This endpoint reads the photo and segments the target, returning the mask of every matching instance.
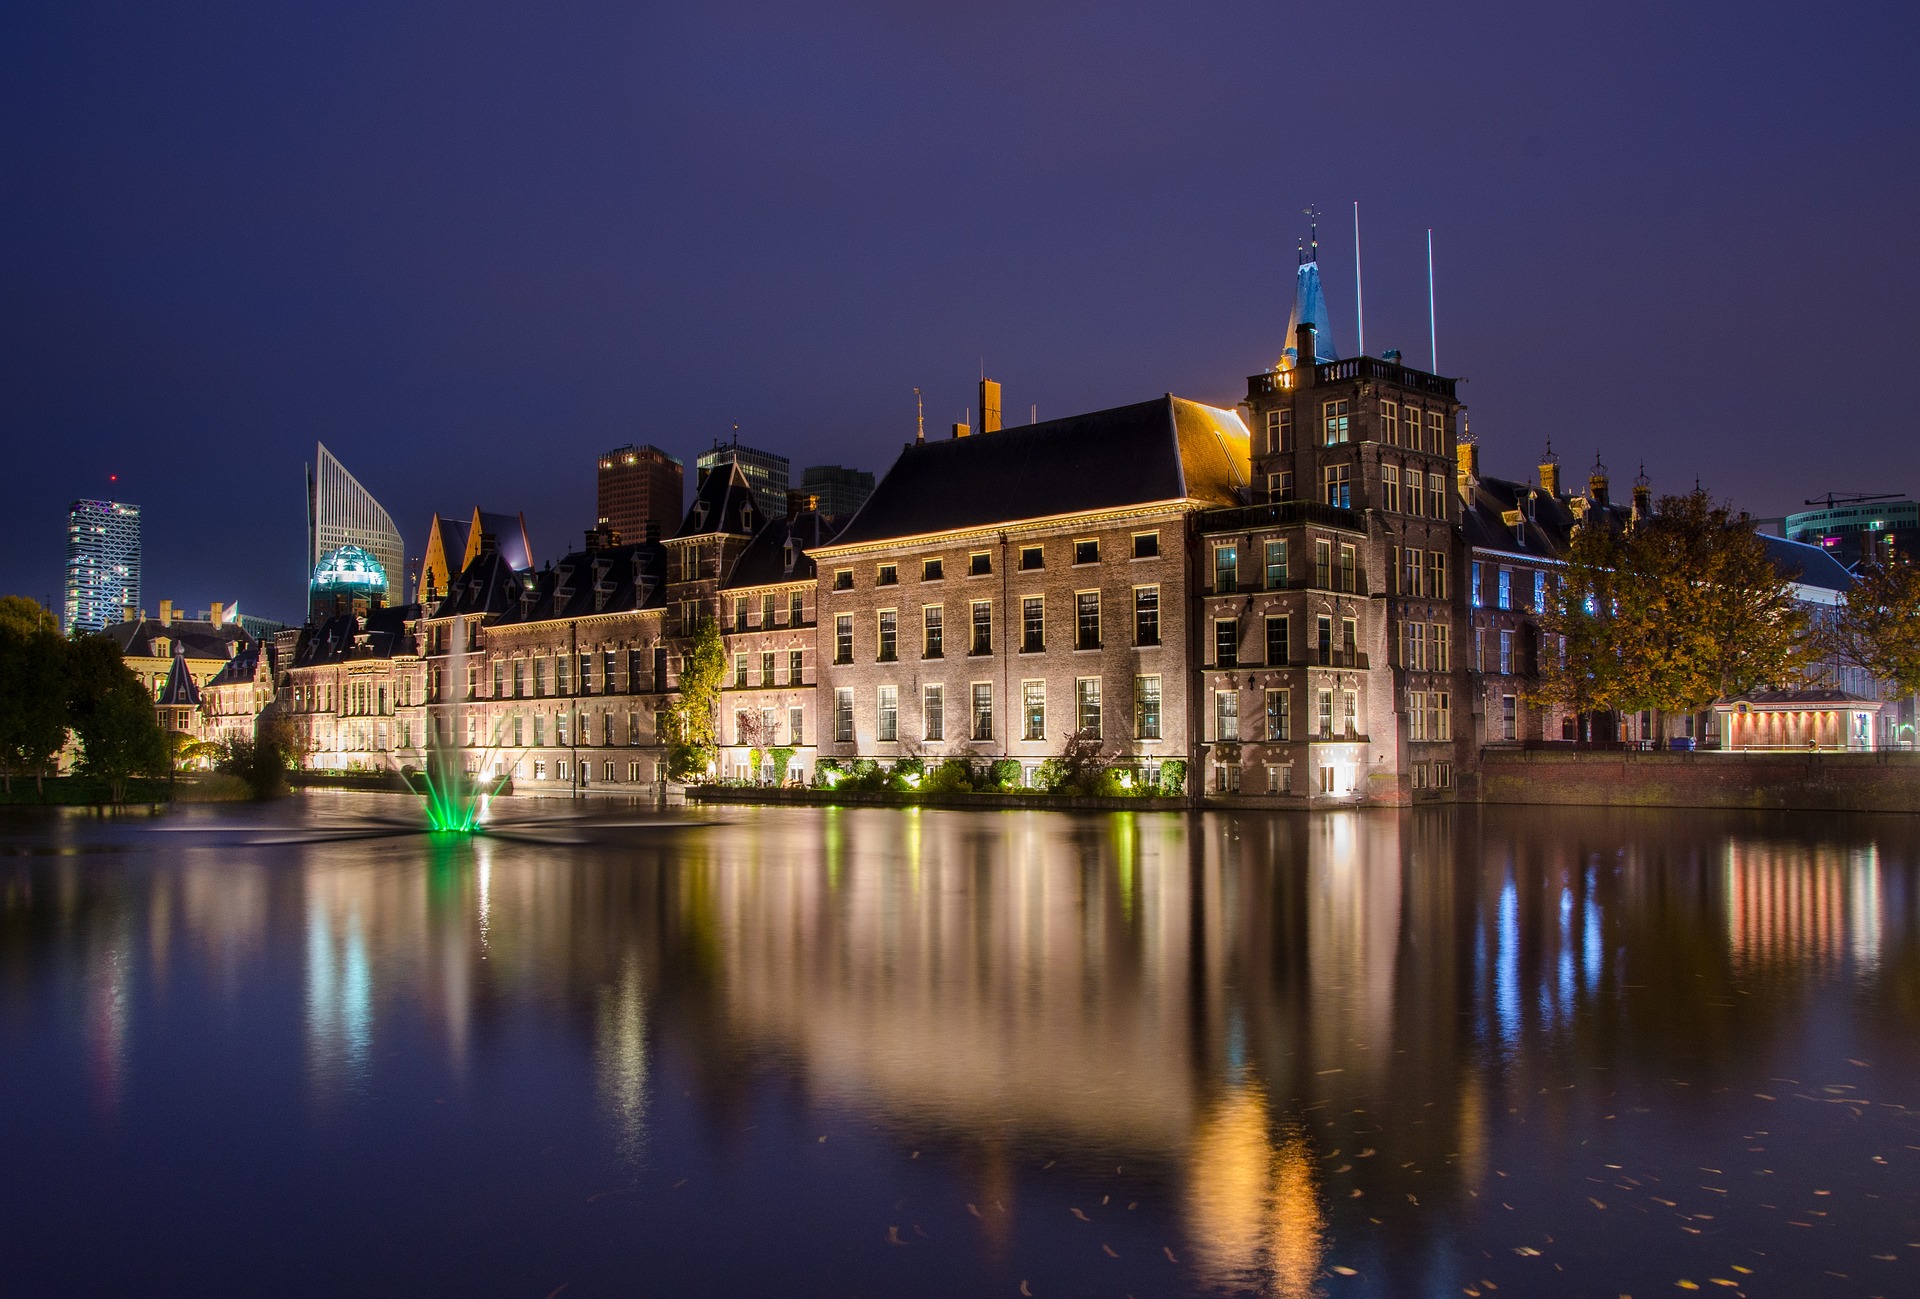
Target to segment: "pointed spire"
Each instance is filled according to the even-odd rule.
[[[1310,219],[1310,236],[1304,248],[1297,245],[1298,264],[1296,271],[1295,293],[1278,369],[1291,369],[1302,362],[1297,353],[1298,328],[1304,323],[1313,325],[1315,330],[1315,356],[1308,359],[1315,364],[1339,360],[1333,337],[1331,323],[1317,262],[1317,209],[1310,207],[1305,210]]]

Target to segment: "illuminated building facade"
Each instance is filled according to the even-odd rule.
[[[1896,552],[1920,556],[1920,504],[1910,499],[1893,497],[1878,499],[1831,499],[1820,508],[1787,515],[1783,524],[1787,539],[1821,548],[1841,564],[1851,569],[1870,561],[1883,561]]]
[[[126,616],[124,611],[139,606],[141,598],[141,543],[140,506],[110,501],[78,500],[69,505],[63,624],[65,632],[98,632]]]
[[[605,453],[598,458],[596,520],[613,531],[616,543],[633,544],[656,540],[674,530],[683,514],[684,472],[682,461],[655,446],[628,444]]]
[[[358,546],[346,544],[327,551],[316,565],[309,581],[309,623],[315,623],[340,614],[365,614],[387,604],[389,572],[373,554]]]
[[[310,573],[319,574],[323,557],[344,547],[354,547],[371,555],[382,574],[382,600],[393,580],[404,580],[406,565],[402,538],[388,513],[323,445],[317,445],[315,464],[309,468],[307,479],[308,524],[308,561]]]
[[[103,629],[103,633],[118,646],[125,664],[157,700],[179,660],[196,685],[203,686],[223,669],[237,652],[256,642],[254,637],[231,615],[226,605],[217,604],[197,617],[187,617],[169,600],[162,600],[157,618],[148,618],[142,610]]]
[[[383,772],[424,767],[427,722],[426,673],[418,643],[419,606],[403,605],[334,614],[302,630],[288,666],[281,694],[303,767],[314,770]]]
[[[488,549],[497,550],[510,568],[523,574],[532,572],[534,564],[523,513],[485,512],[476,507],[463,522],[451,515],[436,512],[431,519],[427,545],[415,587],[414,601],[431,606],[448,593],[452,579]]]
[[[275,699],[277,653],[272,641],[254,640],[237,649],[233,657],[200,688],[206,740],[223,745],[237,741],[254,739],[259,717]]]

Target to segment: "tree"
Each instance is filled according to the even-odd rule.
[[[84,771],[108,780],[111,800],[117,804],[125,801],[127,782],[131,777],[165,775],[170,767],[169,746],[155,716],[151,697],[130,670],[122,666],[120,674],[95,701],[85,719],[76,726],[82,745]]]
[[[255,737],[232,740],[228,743],[219,765],[221,771],[245,780],[255,800],[264,800],[279,796],[288,790],[287,774],[294,766],[298,755],[296,739],[292,725],[285,717],[263,714],[256,724]]]
[[[51,614],[30,598],[0,596],[0,780],[10,794],[12,776],[17,772],[33,772],[37,789],[43,790],[43,777],[68,736],[64,677],[66,670],[66,645]]]
[[[1840,658],[1895,686],[1902,696],[1920,692],[1920,566],[1903,554],[1894,554],[1884,562],[1867,565],[1846,594],[1835,619],[1826,632],[1827,647]]]
[[[725,646],[717,623],[710,617],[702,617],[696,625],[690,649],[683,660],[678,696],[663,716],[662,734],[669,747],[669,773],[678,780],[706,770],[717,750],[716,715],[727,668]]]
[[[1655,513],[1620,531],[1595,518],[1577,530],[1564,579],[1542,620],[1547,637],[1564,637],[1565,653],[1543,652],[1537,699],[1569,705],[1577,711],[1652,709],[1664,715],[1696,713],[1716,700],[1787,682],[1803,673],[1813,648],[1808,616],[1792,599],[1788,578],[1773,565],[1751,519],[1697,490],[1687,495],[1664,497]]]

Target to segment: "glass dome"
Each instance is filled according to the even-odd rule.
[[[382,564],[366,549],[352,545],[344,545],[323,554],[313,573],[311,588],[316,592],[346,592],[384,595],[388,588],[388,576]]]

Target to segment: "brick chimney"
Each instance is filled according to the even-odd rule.
[[[962,422],[957,422],[952,425],[952,438],[957,439],[968,437],[971,433],[971,429],[969,424]]]
[[[162,626],[169,626],[174,617],[174,605],[172,600],[162,599],[159,606],[159,621]]]
[[[1001,385],[996,381],[983,377],[980,381],[979,389],[981,418],[981,430],[983,434],[999,431],[1002,427],[1001,404]]]

